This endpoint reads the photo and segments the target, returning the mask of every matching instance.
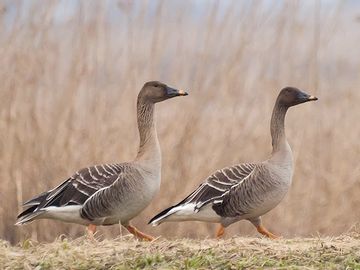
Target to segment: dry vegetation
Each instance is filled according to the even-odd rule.
[[[56,185],[79,168],[93,164],[131,160],[135,155],[138,141],[135,110],[136,96],[144,81],[158,79],[176,87],[189,90],[190,96],[169,101],[157,106],[158,128],[163,157],[162,184],[160,193],[153,202],[134,222],[141,229],[154,235],[199,238],[213,235],[214,225],[197,223],[167,224],[152,228],[146,225],[149,218],[163,208],[181,199],[214,170],[233,163],[266,159],[270,151],[269,121],[274,100],[280,88],[287,85],[296,86],[320,97],[318,102],[304,105],[291,110],[287,118],[287,133],[296,158],[296,167],[292,188],[284,201],[263,219],[270,231],[287,236],[340,235],[360,220],[360,146],[359,142],[360,86],[360,35],[356,12],[351,3],[331,1],[322,4],[318,1],[276,1],[270,6],[267,1],[200,2],[184,1],[0,1],[0,102],[0,237],[14,243],[30,238],[39,241],[51,241],[61,234],[76,238],[84,233],[83,227],[50,221],[39,221],[23,227],[13,226],[22,201]],[[49,247],[49,252],[61,249],[60,254],[70,260],[67,249],[75,249],[92,257],[91,249],[80,251],[83,241],[78,244],[58,241]],[[48,249],[37,244],[28,248],[15,247],[8,251],[9,260]],[[260,242],[269,248],[270,242],[263,240],[245,240],[231,239],[219,244],[207,240],[204,245],[221,245],[237,243],[235,249],[252,242],[256,250]],[[246,221],[229,227],[227,236],[254,234],[254,230]],[[122,256],[123,242],[117,241],[115,246],[105,240],[104,251]],[[101,228],[99,232],[109,239],[119,234],[119,226]],[[185,242],[180,245],[197,255],[200,245],[195,241]],[[317,252],[321,249],[320,240],[311,240],[306,248]],[[139,244],[141,249],[152,250],[152,245],[131,242],[132,251]],[[162,249],[162,245],[153,247],[158,255]],[[94,255],[94,263],[105,264]],[[276,258],[268,263],[279,266]],[[168,260],[161,254],[159,261]],[[344,238],[334,239],[337,244]],[[300,240],[289,241],[295,245]],[[34,260],[39,261],[40,252]]]
[[[145,243],[132,240],[132,236],[99,242],[86,239],[82,237],[74,241],[66,239],[59,239],[50,244],[41,244],[30,241],[23,242],[16,246],[11,246],[5,242],[0,242],[0,269],[119,269],[236,269],[324,269],[328,270],[335,269],[360,269],[360,234],[354,233],[338,237],[285,239],[274,241],[256,238],[240,238],[234,237],[227,240],[204,240],[200,241],[187,239],[178,239],[171,241],[159,239],[152,243]]]

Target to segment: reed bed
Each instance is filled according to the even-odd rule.
[[[77,170],[88,165],[131,160],[135,156],[138,144],[136,121],[136,96],[145,81],[160,80],[190,93],[189,97],[176,99],[157,106],[157,125],[163,158],[161,191],[151,204],[133,223],[141,229],[156,236],[202,238],[214,235],[215,225],[193,222],[161,225],[155,228],[146,225],[147,221],[160,210],[179,201],[216,169],[239,162],[258,161],[267,158],[271,150],[269,127],[271,112],[278,91],[285,86],[295,86],[319,97],[319,101],[292,109],[287,116],[287,134],[295,156],[295,170],[292,187],[284,201],[264,217],[264,224],[272,231],[283,236],[340,235],[359,222],[360,196],[360,146],[359,142],[360,90],[360,52],[357,48],[360,43],[359,20],[353,2],[336,1],[307,3],[299,1],[245,1],[53,1],[0,1],[0,102],[0,237],[14,243],[30,238],[39,241],[51,241],[63,233],[71,238],[83,235],[84,227],[45,220],[21,227],[13,226],[23,201],[58,184]],[[246,221],[230,226],[227,235],[255,235],[255,230]],[[109,239],[119,235],[119,226],[100,228],[100,235]]]

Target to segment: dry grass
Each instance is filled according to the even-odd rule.
[[[26,241],[14,247],[5,242],[0,242],[0,269],[134,269],[327,269],[360,269],[360,234],[353,233],[337,237],[284,239],[273,241],[267,239],[234,237],[227,240],[205,240],[199,241],[187,239],[179,239],[171,241],[164,239],[159,239],[152,243],[145,243],[132,240],[131,236],[126,236],[122,239],[106,240],[100,242],[92,241],[82,237],[73,241],[66,239],[59,239],[50,244],[41,244],[30,241]]]
[[[287,119],[287,133],[296,158],[296,168],[292,187],[286,199],[273,211],[264,217],[268,229],[285,236],[308,236],[316,234],[339,235],[359,221],[360,197],[359,133],[360,71],[360,52],[357,48],[360,43],[356,10],[349,3],[332,1],[324,5],[290,1],[275,1],[275,6],[257,1],[229,2],[207,1],[200,5],[195,1],[45,1],[1,1],[0,64],[0,161],[0,237],[14,243],[30,238],[40,241],[51,241],[61,234],[75,237],[83,234],[83,227],[48,221],[40,221],[24,227],[13,226],[22,201],[56,185],[79,168],[93,164],[131,160],[136,153],[137,141],[135,102],[137,93],[145,81],[157,79],[176,87],[189,90],[190,96],[157,105],[159,135],[163,156],[162,187],[152,204],[133,222],[140,228],[155,235],[186,237],[205,237],[213,234],[214,225],[197,223],[167,224],[154,228],[145,225],[149,218],[163,208],[183,198],[214,170],[233,163],[266,159],[270,151],[269,121],[273,103],[280,88],[287,85],[296,86],[318,96],[320,101],[291,109]],[[254,234],[254,228],[244,222],[231,226],[227,234]],[[118,235],[119,227],[101,228],[101,233],[110,238]]]

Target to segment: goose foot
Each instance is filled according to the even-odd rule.
[[[225,231],[225,230],[224,226],[220,224],[219,228],[218,229],[216,234],[216,238],[218,238],[218,239],[222,237],[224,235]]]
[[[124,227],[132,234],[139,239],[145,241],[153,241],[155,238],[140,231],[135,227],[131,225],[128,225]]]
[[[271,239],[276,239],[280,237],[268,231],[264,226],[260,225],[259,225],[257,226],[256,227],[258,232],[262,234]]]

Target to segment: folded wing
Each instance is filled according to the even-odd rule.
[[[222,197],[229,192],[231,188],[242,183],[252,172],[255,169],[256,165],[252,163],[245,164],[241,164],[225,168],[217,171],[206,179],[199,187],[178,204],[164,210],[150,220],[149,223],[157,225],[169,218],[173,215],[180,216],[184,215],[191,219],[193,215],[200,211],[203,207],[211,202],[218,201],[222,201]]]
[[[117,178],[115,177],[123,172],[126,168],[126,164],[107,164],[105,165],[99,165],[81,169],[68,179],[58,186],[50,191],[44,192],[28,201],[24,203],[23,207],[29,207],[18,216],[17,224],[21,224],[32,221],[38,215],[42,213],[49,206],[62,207],[73,205],[81,205],[94,194],[99,190],[112,185]]]
[[[230,190],[233,186],[237,185],[242,181],[254,170],[255,164],[241,164],[222,169],[217,171],[206,179],[206,181],[202,184],[192,193],[181,202],[178,204],[193,203],[196,205],[196,210],[200,209],[203,206],[208,203],[221,197],[225,193]]]
[[[128,170],[124,171],[119,174],[111,176],[109,179],[112,183],[112,184],[100,189],[85,201],[80,213],[81,216],[89,220],[93,220],[99,218],[103,218],[110,217],[116,215],[119,211],[126,212],[126,209],[119,209],[122,208],[128,208],[126,202],[134,198],[134,194],[137,194],[136,191],[139,187],[135,184],[138,180],[143,178],[137,170],[133,168],[128,168]]]

